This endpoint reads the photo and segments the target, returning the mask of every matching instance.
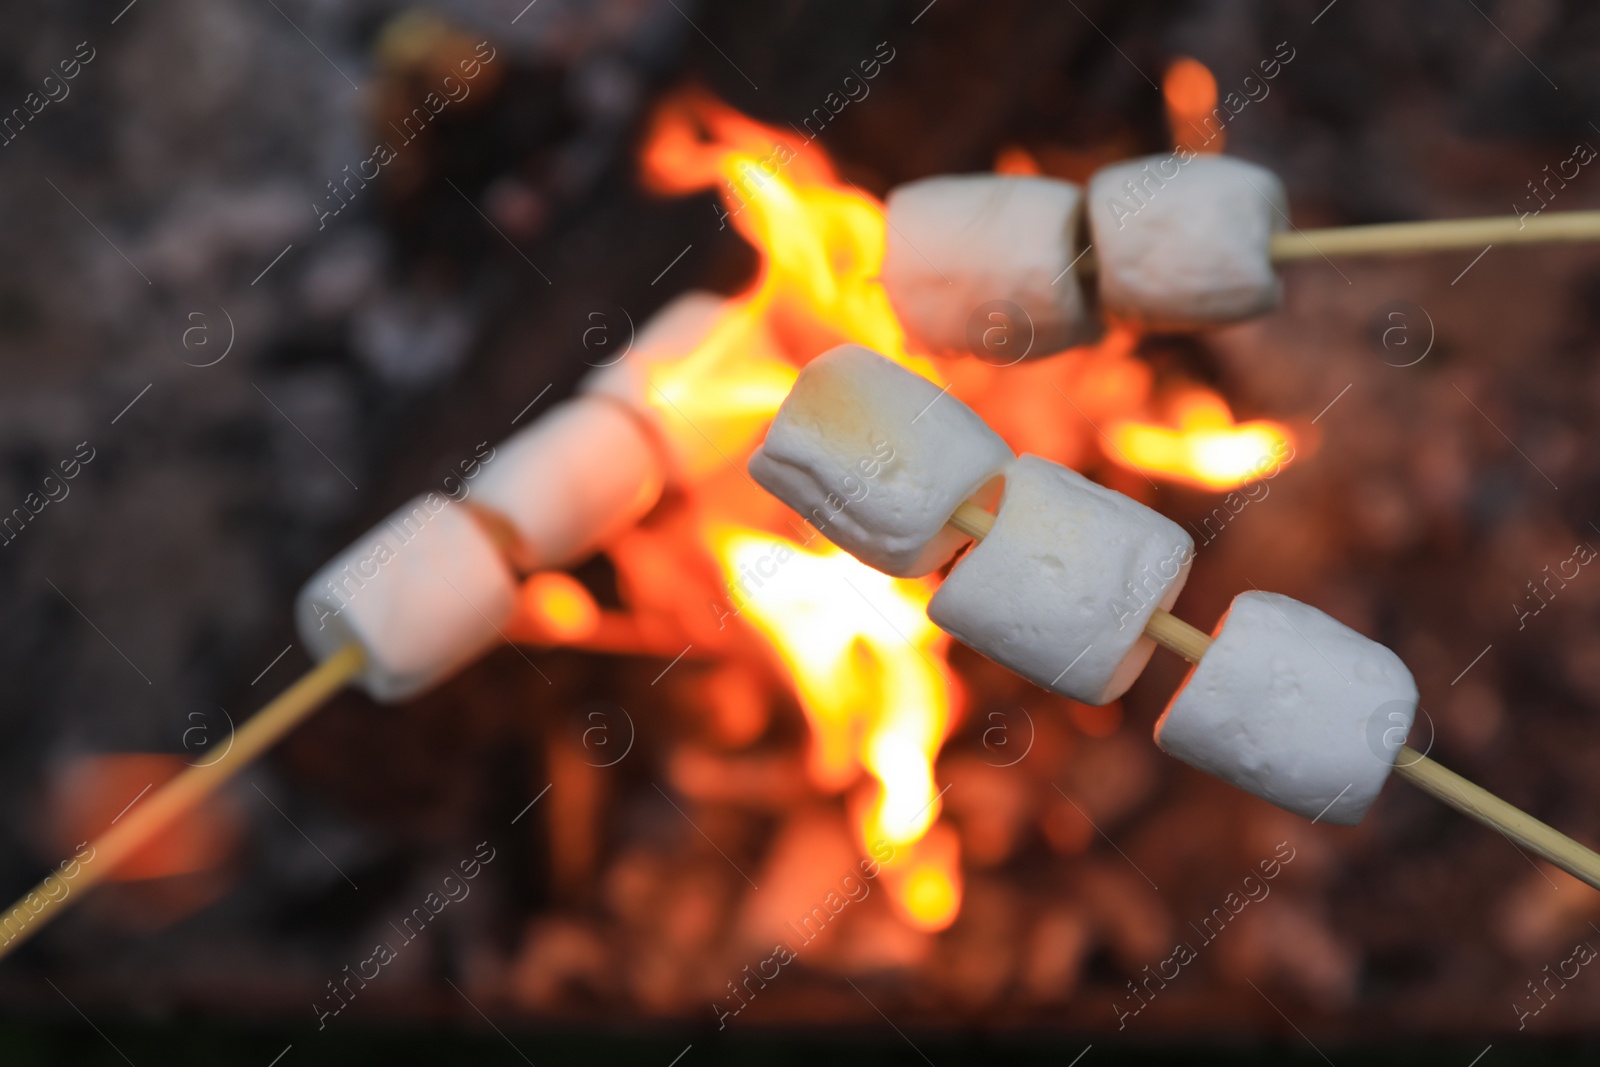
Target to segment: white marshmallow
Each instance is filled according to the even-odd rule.
[[[556,569],[579,561],[642,517],[659,500],[663,479],[662,462],[646,430],[630,412],[606,398],[585,396],[565,401],[497,447],[494,456],[484,464],[468,503],[489,507],[510,521],[527,553],[517,562],[528,569]]]
[[[1393,652],[1309,606],[1277,593],[1247,592],[1235,598],[1212,644],[1155,726],[1156,743],[1171,755],[1292,812],[1328,823],[1353,825],[1361,821],[1387,777],[1414,719],[1418,690],[1410,672]]]
[[[624,354],[590,372],[579,384],[579,393],[610,398],[638,416],[658,441],[669,482],[691,484],[730,461],[726,457],[744,453],[770,415],[770,405],[731,403],[725,395],[709,411],[694,402],[729,380],[721,361],[725,356],[738,359],[746,387],[767,385],[773,364],[786,385],[794,370],[775,358],[777,349],[765,327],[765,316],[740,310],[744,305],[707,291],[689,291],[669,302],[648,319]],[[682,376],[679,388],[660,389],[658,381],[669,367]],[[684,361],[696,353],[704,365],[692,369]],[[707,348],[715,334],[719,338],[714,351]]]
[[[1146,157],[1102,168],[1089,181],[1087,214],[1097,263],[1099,300],[1109,314],[1152,329],[1188,330],[1226,324],[1266,313],[1278,306],[1283,291],[1270,263],[1269,236],[1287,225],[1287,197],[1281,181],[1269,170],[1235,158],[1212,155],[1191,156],[1186,163],[1170,155]]]
[[[978,493],[980,502],[993,500],[998,475],[1012,458],[1011,450],[974,412],[930,382],[864,347],[842,344],[808,363],[780,408],[763,443],[749,459],[749,471],[756,481],[815,525],[830,540],[874,568],[899,577],[918,577],[942,566],[967,538],[944,524],[962,502]]]
[[[515,609],[516,583],[488,534],[467,509],[431,492],[412,500],[324,566],[300,589],[295,606],[296,623],[303,645],[320,661],[353,641],[362,647],[367,658],[360,683],[375,700],[399,702],[440,682],[501,640],[499,632]]]
[[[1067,270],[1078,258],[1081,190],[1071,183],[1040,177],[981,174],[930,178],[896,187],[887,200],[887,244],[881,277],[891,305],[913,345],[936,355],[974,354],[988,362],[1011,363],[1025,357],[1043,357],[1091,339],[1099,332],[1098,318],[1088,311],[1076,272]],[[1026,313],[1020,323],[1005,309],[980,307],[992,301],[1008,301]]]
[[[1155,643],[1142,632],[1154,610],[1170,608],[1183,588],[1193,556],[1193,541],[1175,522],[1123,495],[1096,484],[1071,469],[1035,456],[1023,455],[1005,471],[1005,491],[991,532],[957,563],[928,605],[929,618],[957,639],[1044,688],[1089,704],[1105,704],[1123,695],[1151,657]]]

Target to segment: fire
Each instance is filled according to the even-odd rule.
[[[552,571],[533,575],[521,586],[522,615],[529,626],[529,637],[555,643],[573,643],[590,638],[599,628],[601,620],[599,608],[585,587],[568,574]]]
[[[865,345],[930,377],[939,377],[929,362],[912,358],[885,291],[877,279],[884,258],[887,231],[881,204],[868,194],[845,186],[823,151],[813,144],[794,150],[782,134],[754,122],[704,94],[686,92],[658,109],[641,156],[645,183],[659,192],[681,193],[717,186],[725,205],[724,219],[762,253],[760,272],[751,291],[742,299],[753,314],[764,316],[778,343],[801,362],[843,341]]]
[[[1208,141],[1203,126],[1218,104],[1218,91],[1215,77],[1203,63],[1188,57],[1180,57],[1169,66],[1163,79],[1163,94],[1166,102],[1168,122],[1176,145],[1197,152],[1221,152],[1224,142],[1223,133],[1218,129]]]
[[[954,919],[960,896],[958,849],[953,836],[933,850],[914,847],[936,823],[941,806],[932,765],[951,725],[953,701],[943,654],[950,640],[925,616],[932,583],[887,577],[826,542],[814,551],[783,538],[744,527],[715,531],[712,542],[741,616],[762,634],[788,670],[811,729],[810,776],[820,788],[834,793],[851,786],[864,771],[874,784],[857,815],[858,840],[865,853],[881,842],[894,847],[896,858],[885,865],[886,884],[905,917],[921,928],[940,929]]]
[[[888,230],[881,202],[844,180],[815,143],[794,149],[787,135],[754,122],[702,93],[678,94],[655,112],[640,158],[644,180],[653,190],[674,196],[714,186],[721,196],[720,222],[734,227],[760,254],[759,272],[746,291],[726,301],[709,300],[681,311],[686,321],[663,325],[649,346],[648,393],[669,427],[680,425],[702,468],[680,472],[688,508],[662,513],[609,547],[629,614],[600,610],[579,589],[535,578],[524,593],[524,621],[518,632],[590,647],[666,653],[688,638],[702,655],[763,646],[785,670],[809,727],[808,778],[823,793],[842,794],[861,855],[881,858],[883,884],[900,918],[918,930],[941,930],[955,920],[963,894],[959,836],[942,815],[934,764],[961,708],[959,685],[945,663],[949,639],[925,617],[932,581],[887,578],[813,535],[800,545],[806,529],[747,481],[741,466],[807,360],[843,341],[864,345],[956,390],[1017,447],[1081,466],[1108,439],[1112,459],[1173,479],[1220,489],[1239,484],[1288,432],[1270,423],[1235,424],[1222,399],[1197,387],[1185,388],[1172,407],[1175,427],[1148,421],[1155,373],[1133,354],[1138,338],[1130,326],[1114,324],[1101,343],[1048,360],[1000,369],[975,360],[938,363],[910,347],[879,281]],[[1036,160],[1019,148],[1002,157],[1007,173],[1038,172]],[[729,605],[711,616],[698,609],[714,583]]]
[[[1285,428],[1264,419],[1236,425],[1227,406],[1213,394],[1199,389],[1179,396],[1173,405],[1177,426],[1171,427],[1133,421],[1116,422],[1107,429],[1120,464],[1162,475],[1174,480],[1212,490],[1231,490],[1292,457],[1292,441]]]

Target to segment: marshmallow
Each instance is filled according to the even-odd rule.
[[[432,492],[415,498],[320,569],[299,592],[295,607],[296,625],[303,644],[319,662],[353,641],[361,646],[367,658],[359,684],[376,700],[396,703],[437,684],[494,645],[515,607],[516,583],[492,540],[468,509]]]
[[[758,483],[801,514],[836,544],[870,566],[898,577],[918,577],[942,566],[967,539],[945,523],[963,501],[977,494],[980,503],[992,502],[1001,472],[1013,456],[1009,448],[975,413],[929,381],[858,345],[841,345],[807,364],[777,413],[765,440],[749,460],[749,472]]]
[[[1277,593],[1247,592],[1235,598],[1212,643],[1154,728],[1156,743],[1170,754],[1285,809],[1309,818],[1342,825],[1359,823],[1375,799],[1409,733],[1419,694],[1411,673],[1391,650],[1353,631],[1314,608]]]
[[[1267,313],[1279,304],[1283,292],[1270,261],[1269,236],[1287,225],[1287,200],[1283,184],[1271,171],[1241,160],[1213,155],[1190,156],[1186,161],[1172,155],[1146,157],[1102,168],[1089,180],[1087,213],[1097,266],[1100,302],[1109,314],[1151,329],[1189,330],[1225,324]]]
[[[1068,269],[1079,257],[1080,189],[1073,184],[1048,178],[982,174],[928,178],[895,188],[887,200],[887,244],[881,277],[891,305],[913,345],[935,355],[973,354],[990,362],[1009,364],[1028,356],[1045,356],[1094,338],[1099,320],[1087,310],[1077,274]],[[1015,310],[996,303],[1004,301],[1021,309],[1020,322]]]
[[[669,482],[692,484],[731,461],[727,457],[745,454],[796,377],[794,367],[780,356],[760,310],[747,301],[732,300],[705,291],[690,291],[672,300],[649,319],[621,355],[591,371],[579,385],[579,393],[607,397],[635,414],[653,435],[665,463]]]
[[[1032,455],[1023,455],[1006,470],[1004,494],[991,532],[959,561],[927,606],[930,619],[957,639],[1044,688],[1089,704],[1103,704],[1121,697],[1142,670],[1156,646],[1142,631],[1153,612],[1173,605],[1187,580],[1194,542],[1176,523],[1123,495],[1096,484],[1071,469]]]
[[[579,561],[642,517],[659,500],[663,479],[661,461],[647,431],[629,411],[605,398],[584,396],[564,402],[500,445],[484,465],[469,501],[505,517],[520,542],[511,553],[521,570],[560,568]]]

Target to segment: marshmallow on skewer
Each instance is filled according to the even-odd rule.
[[[1419,694],[1411,673],[1393,652],[1309,606],[1277,593],[1247,592],[1236,597],[1203,658],[1171,701],[1155,729],[1156,743],[1171,755],[1292,812],[1333,824],[1352,825],[1359,823],[1379,793],[1411,728]]]
[[[1143,629],[1156,610],[1171,608],[1186,582],[1194,552],[1192,539],[1174,522],[1126,496],[1096,484],[1067,467],[1026,454],[1006,469],[1004,491],[991,532],[957,563],[928,605],[929,618],[957,639],[1044,688],[1089,704],[1104,704],[1121,697],[1142,670],[1156,646]]]
[[[631,412],[603,397],[581,396],[562,403],[499,446],[496,455],[485,464],[469,505],[485,509],[508,524],[512,535],[502,548],[522,572],[563,567],[580,561],[605,542],[639,520],[658,501],[663,485],[663,465],[649,434]]]
[[[647,429],[659,449],[669,483],[692,483],[730,462],[728,456],[743,454],[769,417],[773,395],[787,389],[796,371],[782,358],[766,327],[766,318],[746,301],[731,300],[711,292],[690,290],[669,302],[649,318],[623,353],[590,372],[578,386],[581,394],[606,397],[634,414]],[[726,373],[723,360],[737,360],[738,374]],[[728,382],[737,380],[739,393],[729,394]]]
[[[1146,157],[1108,166],[1093,174],[1087,192],[1087,215],[1097,266],[1100,304],[1112,315],[1151,329],[1180,330],[1201,329],[1239,321],[1271,311],[1281,300],[1282,288],[1270,261],[1269,237],[1287,226],[1287,198],[1282,182],[1268,169],[1234,158],[1212,155],[1191,156],[1185,161],[1169,155]]]
[[[968,538],[945,524],[957,507],[970,497],[990,503],[998,492],[1001,472],[1013,458],[1010,448],[974,412],[930,382],[860,345],[841,345],[807,364],[773,421],[765,441],[748,460],[751,477],[822,531],[830,540],[870,566],[898,577],[919,577],[943,565]]]
[[[982,174],[928,178],[899,186],[887,198],[887,244],[881,276],[888,298],[912,345],[937,355],[975,354],[1008,360],[1045,356],[1091,339],[1099,332],[1098,320],[1088,308],[1073,266],[1080,254],[1081,191],[1072,183],[1041,177]],[[1005,350],[984,342],[993,325],[1005,327]],[[1023,312],[1022,322],[1010,321],[1016,313],[997,302],[1012,304]]]
[[[376,701],[399,702],[438,683],[494,645],[515,607],[516,581],[493,540],[470,510],[434,492],[413,499],[319,570],[301,589],[295,603],[296,625],[304,647],[320,662],[354,642],[365,652],[365,665],[358,682]]]

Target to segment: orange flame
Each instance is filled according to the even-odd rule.
[[[1163,92],[1166,103],[1168,122],[1176,145],[1196,153],[1221,153],[1226,137],[1212,116],[1218,102],[1218,88],[1212,72],[1202,63],[1189,57],[1180,57],[1169,66],[1163,79]],[[1207,120],[1211,120],[1211,130],[1206,129]]]
[[[705,94],[689,92],[669,100],[657,111],[641,157],[645,184],[660,192],[684,193],[716,185],[724,203],[724,219],[763,254],[754,288],[743,299],[755,314],[764,316],[778,343],[800,363],[841,342],[855,342],[902,362],[928,377],[939,377],[929,362],[910,358],[903,333],[878,278],[886,247],[886,228],[881,202],[854,187],[846,188],[821,148],[811,144],[795,149],[787,136],[756,123]]]
[[[952,723],[951,689],[942,656],[950,640],[925,615],[934,588],[930,581],[890,578],[825,542],[815,551],[753,529],[731,528],[713,531],[712,542],[742,616],[764,636],[788,670],[811,729],[810,774],[817,787],[834,793],[851,785],[864,770],[875,782],[869,798],[857,808],[857,832],[864,851],[886,842],[897,854],[886,866],[892,901],[919,928],[940,929],[954,919],[960,893],[958,848],[953,837],[934,850],[912,848],[933,827],[941,808],[932,765]]]
[[[1293,457],[1292,438],[1282,426],[1262,419],[1236,425],[1226,404],[1213,394],[1199,389],[1180,395],[1173,404],[1177,426],[1171,427],[1133,421],[1118,421],[1107,428],[1116,453],[1113,458],[1124,466],[1161,475],[1180,482],[1211,490],[1229,490],[1261,476],[1267,469],[1279,467]]]

